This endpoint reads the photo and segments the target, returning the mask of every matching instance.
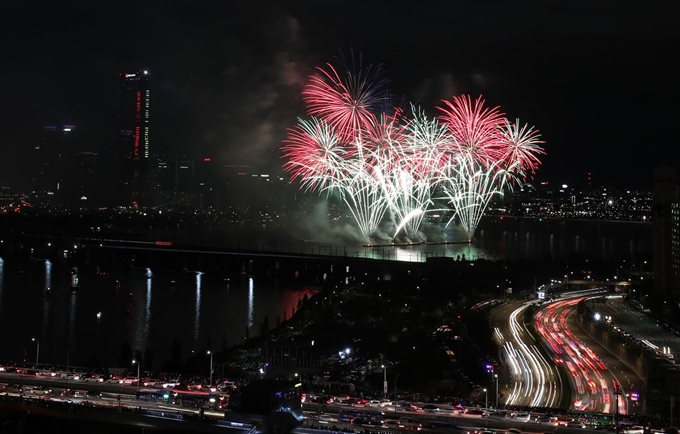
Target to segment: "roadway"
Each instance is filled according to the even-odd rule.
[[[563,387],[558,372],[551,362],[547,360],[539,349],[536,339],[524,324],[525,311],[533,301],[513,301],[505,304],[491,311],[489,320],[494,333],[494,338],[501,349],[501,359],[509,371],[496,374],[505,386],[499,388],[499,394],[504,397],[498,401],[510,406],[545,407],[556,408],[560,405]]]
[[[23,391],[0,385],[0,394],[10,398],[21,398],[25,406],[32,402],[38,413],[40,408],[47,408],[44,401],[55,402],[48,407],[54,411],[62,406],[73,406],[70,410],[64,407],[64,411],[70,411],[71,418],[75,414],[86,420],[109,422],[156,429],[169,428],[171,424],[186,427],[192,426],[193,432],[222,432],[226,429],[235,429],[245,433],[253,426],[234,419],[230,422],[232,412],[228,410],[205,410],[204,417],[211,417],[214,423],[196,422],[199,413],[198,409],[158,403],[137,401],[134,394],[136,387],[109,385],[76,381],[69,383],[70,391],[58,388],[67,385],[65,381],[44,377],[22,377],[18,374],[4,374],[0,375],[0,382],[18,385],[23,383]],[[374,408],[365,407],[357,410],[381,414],[385,421],[380,425],[359,426],[338,420],[338,414],[344,406],[340,405],[335,406],[304,404],[306,425],[293,431],[299,433],[322,433],[328,431],[313,428],[334,425],[354,432],[357,428],[383,432],[412,432],[412,427],[399,426],[401,418],[408,417],[422,423],[424,432],[457,432],[482,434],[488,428],[491,432],[504,433],[511,428],[527,433],[559,431],[566,434],[586,431],[550,422],[542,414],[534,414],[535,419],[547,421],[539,424],[534,418],[531,422],[497,415],[482,417],[476,414],[466,414],[465,409],[449,406],[442,406],[430,412],[419,410],[400,411],[394,407]],[[101,395],[87,396],[87,390],[102,391]],[[51,393],[28,386],[39,386],[52,389]],[[137,412],[128,411],[144,408],[146,416]],[[77,411],[83,405],[88,406],[89,411]],[[193,415],[194,419],[188,420],[186,415]],[[120,408],[127,411],[119,412]]]
[[[667,358],[671,363],[675,359],[674,355],[680,353],[680,336],[664,325],[662,321],[658,321],[640,309],[633,308],[621,298],[608,297],[605,303],[596,303],[588,302],[591,309],[600,314],[601,320],[609,322],[610,326],[626,337],[654,352],[658,355]]]
[[[625,394],[615,395],[616,387],[623,386],[615,374],[595,353],[592,348],[575,336],[568,322],[570,316],[576,312],[576,306],[583,298],[577,298],[568,300],[561,300],[550,304],[536,313],[535,320],[536,330],[552,351],[555,363],[562,365],[569,378],[573,391],[570,409],[593,411],[604,413],[614,413],[618,407],[619,414],[626,414],[628,406]]]
[[[572,399],[568,409],[596,411],[604,413],[614,413],[617,408],[622,415],[628,412],[630,392],[642,390],[642,382],[633,372],[612,356],[609,352],[583,333],[576,323],[574,314],[577,305],[584,297],[600,290],[566,292],[560,295],[564,298],[544,305],[533,318],[537,337],[524,324],[526,309],[536,301],[512,301],[492,310],[490,314],[490,324],[494,331],[494,338],[501,349],[501,359],[509,369],[498,373],[500,382],[504,384],[499,390],[503,403],[510,406],[547,407],[556,408],[561,405],[563,393],[571,391]],[[557,367],[558,363],[569,382],[563,384]],[[621,395],[615,396],[616,386],[620,387]],[[624,310],[621,304],[611,304],[612,308],[618,307]],[[539,349],[539,339],[545,345]]]

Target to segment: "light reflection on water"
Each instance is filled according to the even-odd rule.
[[[196,276],[196,296],[195,301],[194,324],[194,337],[193,341],[194,347],[197,345],[199,336],[200,328],[200,323],[201,301],[201,291],[202,273],[197,271]]]
[[[51,290],[52,282],[52,262],[49,260],[45,260],[45,290],[43,294],[43,309],[42,334],[44,334],[49,326],[50,309],[51,303],[49,303],[49,299]]]
[[[32,336],[40,339],[40,360],[44,363],[65,365],[68,349],[77,349],[70,357],[72,366],[98,363],[103,367],[118,367],[122,345],[127,342],[134,353],[150,354],[155,370],[161,369],[163,362],[169,360],[174,339],[181,343],[183,358],[193,350],[206,350],[209,340],[214,350],[242,343],[244,328],[249,328],[249,336],[258,336],[260,325],[267,316],[271,328],[283,318],[291,316],[293,308],[305,294],[310,297],[318,290],[310,288],[292,289],[280,288],[274,279],[234,276],[227,282],[219,273],[170,272],[143,270],[131,270],[102,275],[83,267],[74,275],[69,264],[57,261],[49,264],[44,260],[34,260],[28,266],[0,259],[0,329],[14,331],[3,336],[3,344],[0,348],[0,360],[22,360],[25,348],[30,354]],[[79,279],[81,290],[72,290],[71,284],[75,276]],[[51,292],[46,291],[47,281],[51,282]],[[19,266],[25,271],[19,274]]]
[[[254,285],[253,278],[249,276],[248,281],[248,314],[247,327],[250,328],[254,325]]]
[[[31,350],[30,338],[38,335],[41,343],[41,361],[64,365],[68,348],[77,350],[70,356],[73,363],[90,363],[95,358],[104,366],[117,366],[122,345],[126,342],[136,351],[153,353],[155,369],[160,369],[162,363],[169,359],[174,339],[181,343],[184,358],[192,350],[204,350],[210,340],[213,349],[220,350],[224,341],[230,346],[242,343],[245,327],[251,336],[257,336],[260,325],[267,316],[271,326],[291,316],[304,294],[311,296],[315,291],[280,288],[275,280],[241,275],[226,279],[217,273],[166,272],[141,269],[101,275],[83,265],[74,276],[64,259],[52,262],[37,260],[25,265],[0,257],[0,330],[13,330],[3,336],[0,359],[21,360],[24,349]],[[613,225],[545,223],[541,224],[518,221],[499,224],[484,223],[479,229],[473,243],[439,245],[422,244],[411,247],[347,248],[308,246],[310,250],[374,258],[407,261],[421,261],[430,256],[477,258],[544,259],[568,259],[574,254],[605,260],[628,258],[634,261],[652,253],[651,227],[639,225]],[[81,285],[81,291],[71,291],[74,278]],[[455,241],[456,237],[453,231],[446,238]],[[46,286],[53,288],[48,295]]]
[[[569,260],[575,255],[595,260],[612,261],[625,257],[635,261],[642,257],[651,255],[652,250],[651,225],[620,223],[568,222],[552,221],[536,222],[528,220],[507,221],[499,222],[483,221],[471,243],[458,243],[461,236],[454,228],[442,239],[442,243],[415,243],[409,246],[391,245],[391,241],[384,244],[368,248],[358,244],[347,248],[350,256],[403,261],[424,261],[428,257],[446,257],[472,259],[549,260]]]

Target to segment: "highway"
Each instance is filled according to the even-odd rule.
[[[547,360],[538,348],[536,339],[524,325],[524,317],[527,307],[534,301],[514,301],[490,311],[490,324],[494,331],[494,338],[502,350],[501,359],[510,371],[503,375],[505,386],[498,389],[503,396],[502,402],[507,405],[515,406],[546,407],[556,408],[560,404],[563,386],[557,371],[552,362]]]
[[[675,333],[668,327],[664,326],[663,322],[655,319],[648,314],[625,303],[623,298],[617,297],[608,297],[605,303],[589,303],[589,307],[595,312],[599,313],[601,320],[606,321],[622,335],[634,340],[638,344],[646,347],[660,356],[666,358],[671,362],[675,361],[675,355],[680,353],[680,335]]]
[[[613,413],[618,409],[619,414],[627,414],[628,404],[623,386],[617,377],[592,349],[574,335],[568,322],[571,315],[576,311],[576,306],[583,298],[576,298],[551,303],[536,313],[535,318],[536,329],[540,336],[548,345],[553,353],[555,363],[561,365],[568,376],[573,389],[571,409],[594,411],[605,413]],[[617,385],[621,393],[616,397],[615,392]]]
[[[431,411],[413,408],[403,412],[391,406],[377,408],[365,407],[359,408],[342,405],[305,404],[303,408],[305,415],[305,424],[293,431],[297,433],[322,433],[329,430],[320,430],[314,428],[337,426],[352,431],[368,429],[383,433],[412,432],[414,427],[402,426],[402,418],[407,417],[422,424],[422,432],[456,432],[466,434],[486,434],[504,433],[511,428],[524,433],[553,432],[558,429],[564,434],[588,431],[580,428],[572,428],[549,421],[542,414],[534,413],[531,421],[525,421],[515,418],[508,418],[501,414],[484,417],[472,413],[468,414],[464,408],[443,405]],[[36,406],[47,401],[73,407],[76,412],[84,417],[107,418],[117,418],[119,423],[152,428],[153,424],[175,421],[185,426],[194,423],[187,419],[186,415],[198,416],[198,409],[158,403],[136,401],[134,395],[136,388],[132,387],[79,382],[71,382],[69,394],[59,388],[66,385],[65,381],[36,377],[21,377],[17,374],[3,374],[0,379],[5,385],[0,385],[0,399],[7,397],[11,399],[22,398],[25,403],[35,401]],[[235,420],[230,422],[230,410],[205,410],[205,417],[213,417],[217,424],[198,424],[193,432],[224,432],[227,428],[247,432],[252,426]],[[382,420],[382,424],[358,426],[354,423],[339,421],[339,411],[357,411],[377,414]],[[137,412],[117,412],[119,407],[133,409],[146,409],[147,420]],[[100,408],[101,412],[77,411],[83,405]],[[102,396],[87,396],[87,390],[103,391]],[[23,382],[23,391],[14,390],[16,386],[6,387],[7,383],[18,385]],[[40,386],[52,389],[49,393],[29,386]]]

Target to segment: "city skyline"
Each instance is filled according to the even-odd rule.
[[[28,13],[24,6],[5,6],[6,12],[20,14],[26,36],[5,50],[13,60],[3,73],[7,97],[18,104],[8,119],[13,127],[5,131],[6,144],[1,151],[3,161],[17,160],[17,164],[5,164],[2,178],[17,176],[31,163],[29,156],[46,125],[77,124],[87,146],[97,148],[115,143],[117,130],[118,73],[148,69],[154,75],[154,111],[150,153],[207,156],[220,163],[257,163],[271,170],[281,165],[279,149],[290,125],[306,113],[299,93],[313,68],[351,50],[362,53],[367,63],[382,64],[394,94],[417,103],[433,116],[436,103],[459,94],[483,95],[491,106],[500,105],[509,116],[519,117],[537,127],[547,143],[543,165],[535,175],[538,182],[585,184],[587,171],[593,173],[595,184],[644,188],[652,183],[653,168],[669,163],[664,152],[673,139],[669,128],[678,111],[672,104],[678,89],[670,81],[678,69],[667,54],[678,38],[669,24],[678,7],[667,5],[625,6],[606,1],[595,6],[577,2],[547,6],[524,3],[512,8],[497,4],[492,11],[467,3],[453,6],[435,3],[424,12],[414,13],[365,5],[358,9],[348,4],[330,16],[291,2],[261,11],[245,5],[237,5],[225,15],[199,3],[188,15],[179,8],[140,8],[134,18],[108,7],[75,10],[67,5],[58,10],[44,9]],[[143,35],[127,34],[126,25],[142,17],[145,24]],[[53,46],[66,46],[79,56],[65,55]],[[54,40],[50,46],[40,43],[48,34]],[[11,24],[2,31],[12,31],[17,24]]]

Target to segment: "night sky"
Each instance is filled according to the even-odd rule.
[[[597,184],[630,188],[651,188],[653,167],[671,163],[677,167],[680,59],[680,3],[669,1],[519,1],[365,2],[172,1],[173,7],[138,6],[138,2],[91,2],[95,7],[61,1],[58,8],[43,2],[6,2],[0,9],[0,42],[4,61],[0,72],[4,110],[0,157],[0,182],[30,171],[31,151],[40,140],[43,125],[71,123],[79,125],[91,149],[116,141],[118,73],[147,69],[153,74],[151,153],[169,152],[272,168],[280,165],[278,148],[298,116],[306,115],[300,93],[312,69],[353,48],[367,63],[382,64],[392,92],[420,105],[432,116],[440,101],[462,93],[484,96],[490,105],[499,105],[511,120],[517,117],[537,127],[547,142],[544,163],[535,180],[581,185],[590,170]]]

